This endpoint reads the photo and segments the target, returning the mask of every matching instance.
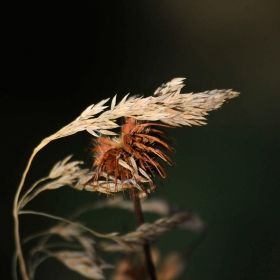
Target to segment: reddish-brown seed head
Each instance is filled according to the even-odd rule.
[[[133,118],[127,118],[121,129],[121,135],[116,139],[112,139],[102,136],[97,139],[97,144],[92,150],[95,155],[95,159],[93,165],[93,169],[95,173],[94,180],[98,181],[100,177],[107,173],[107,179],[105,180],[109,181],[109,177],[114,179],[115,185],[119,179],[121,182],[128,181],[131,183],[131,187],[134,186],[141,189],[147,194],[147,187],[154,189],[153,179],[157,174],[164,178],[166,177],[166,172],[158,161],[158,157],[172,166],[172,162],[166,154],[157,148],[157,144],[172,152],[173,148],[169,144],[165,142],[166,136],[164,132],[158,128],[156,129],[150,127],[168,126],[158,123],[138,122]]]

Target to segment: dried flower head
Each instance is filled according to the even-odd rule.
[[[154,190],[154,185],[153,178],[158,174],[165,179],[166,175],[166,172],[156,158],[159,157],[170,165],[173,164],[166,154],[156,147],[157,144],[172,152],[173,148],[165,142],[166,136],[164,132],[157,127],[170,127],[170,125],[148,122],[138,121],[133,118],[126,118],[125,122],[122,126],[120,137],[111,139],[107,137],[101,136],[96,140],[96,145],[92,150],[95,154],[95,159],[93,165],[95,172],[93,179],[93,183],[99,181],[105,174],[107,183],[114,183],[116,187],[119,181],[128,188],[131,186],[135,187],[145,194],[149,194],[150,190]]]

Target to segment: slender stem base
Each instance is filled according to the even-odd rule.
[[[134,188],[132,188],[132,193],[134,205],[134,209],[136,221],[138,226],[142,225],[144,223],[144,219],[142,210],[141,206],[141,202],[138,195],[138,190]],[[146,263],[147,270],[150,276],[150,279],[153,280],[157,280],[155,268],[153,263],[151,255],[151,251],[149,243],[147,243],[143,245],[143,247]]]

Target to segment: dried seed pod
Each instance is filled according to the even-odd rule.
[[[108,184],[108,193],[112,192],[111,187],[115,184],[115,191],[123,190],[132,187],[136,187],[142,194],[147,195],[150,191],[155,189],[154,182],[154,177],[159,174],[163,179],[167,176],[166,172],[157,159],[160,158],[171,166],[172,160],[156,146],[160,146],[166,150],[173,151],[173,148],[166,142],[168,138],[166,134],[159,127],[171,127],[170,125],[140,121],[136,121],[136,119],[129,117],[122,126],[121,136],[112,139],[107,137],[101,136],[96,140],[96,145],[91,152],[95,154],[95,159],[93,165],[94,176],[90,185],[100,185],[102,177],[105,179],[106,183],[103,187]],[[124,186],[119,188],[120,184]],[[106,173],[106,178],[103,177]]]

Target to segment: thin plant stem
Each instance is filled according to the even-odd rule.
[[[19,213],[20,215],[25,214],[37,215],[46,217],[57,220],[74,225],[75,226],[79,227],[84,230],[98,237],[103,238],[114,240],[118,240],[118,237],[114,236],[116,235],[116,233],[110,234],[102,234],[95,231],[79,223],[74,222],[70,220],[57,216],[42,212],[40,212],[29,210],[23,210],[19,211]]]
[[[136,222],[138,226],[142,225],[144,223],[144,219],[142,210],[141,206],[141,202],[137,191],[136,188],[132,188],[132,193],[134,206],[135,216]],[[144,252],[147,270],[149,274],[151,280],[157,280],[155,268],[152,260],[151,253],[150,245],[149,243],[145,243],[143,246],[143,250]]]
[[[21,209],[29,202],[34,198],[33,196],[27,200],[26,199],[29,194],[34,190],[34,188],[42,182],[48,179],[49,179],[49,177],[46,177],[42,178],[34,183],[27,192],[23,195],[18,204],[20,209]]]
[[[26,167],[24,171],[19,185],[14,198],[13,211],[14,225],[15,247],[15,252],[16,250],[15,256],[13,260],[13,273],[15,279],[17,278],[16,274],[17,274],[16,270],[17,270],[17,260],[18,258],[22,278],[25,280],[29,280],[28,276],[25,262],[21,246],[20,238],[19,219],[18,215],[19,213],[19,200],[20,194],[24,185],[27,174],[30,168],[32,162],[36,154],[50,142],[53,140],[57,139],[56,134],[55,134],[42,140],[40,144],[34,149],[29,159]]]
[[[22,250],[21,246],[20,237],[19,224],[18,211],[19,199],[20,193],[24,184],[26,176],[30,167],[32,161],[38,150],[34,149],[34,150],[29,160],[25,170],[22,176],[22,178],[16,193],[14,200],[13,212],[14,222],[14,226],[15,244],[16,252],[13,265],[14,269],[15,270],[16,270],[16,266],[17,259],[18,257],[21,274],[24,280],[29,280],[24,259]],[[16,271],[15,272],[14,270],[13,274],[16,275]]]

